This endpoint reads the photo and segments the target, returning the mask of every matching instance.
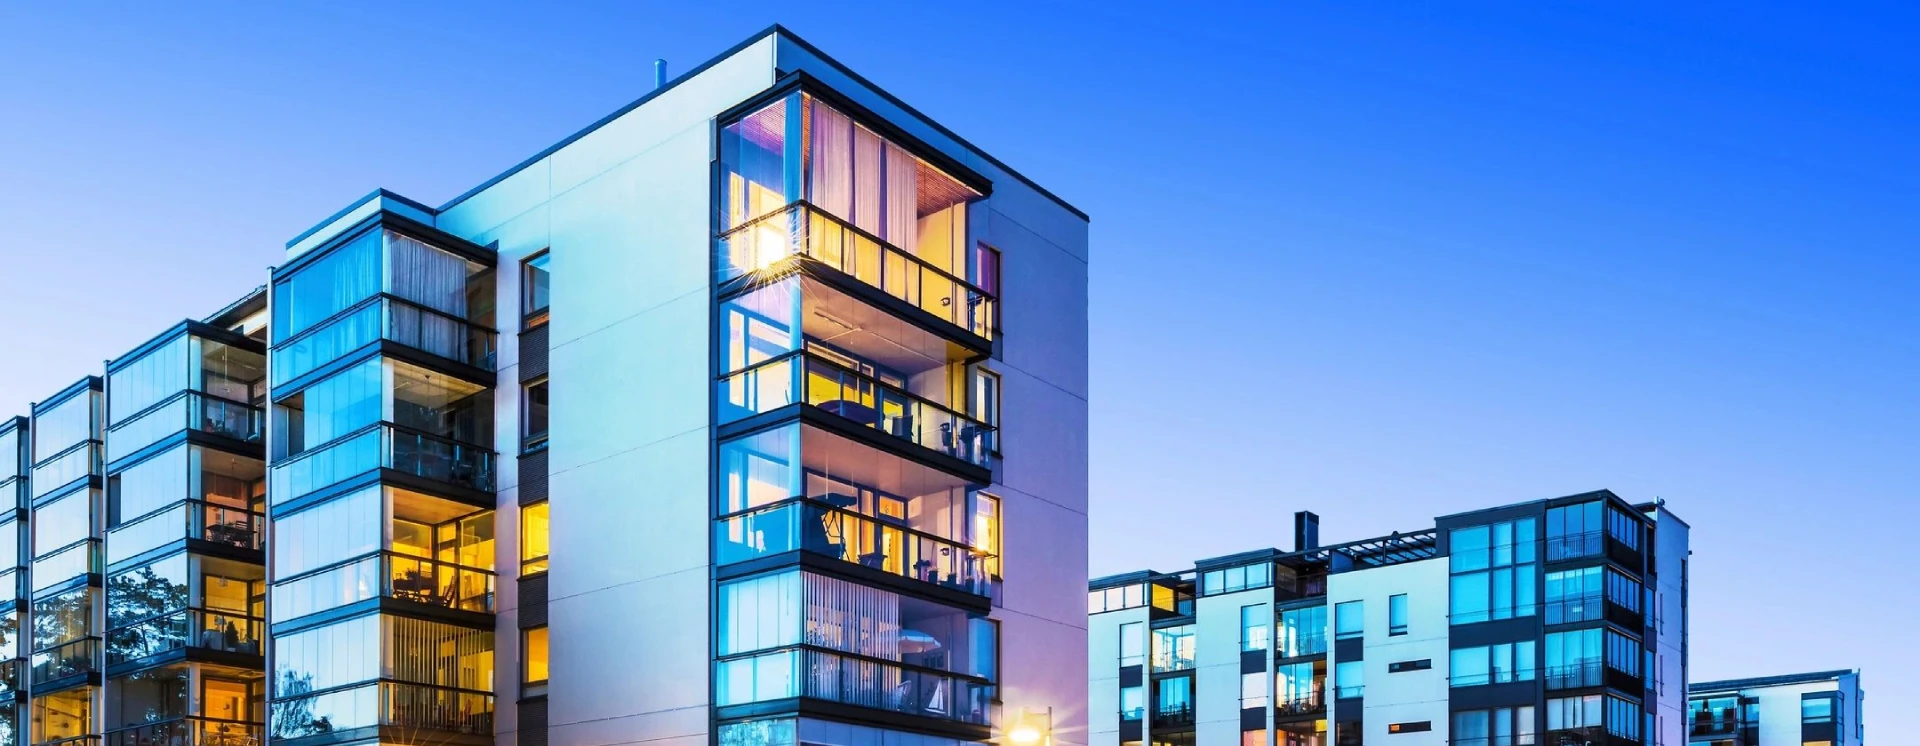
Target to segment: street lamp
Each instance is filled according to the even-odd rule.
[[[1031,711],[1023,708],[1021,714],[1007,731],[1008,741],[1023,746],[1033,746],[1037,744],[1044,746],[1050,746],[1052,726],[1052,709],[1050,705],[1043,713]]]

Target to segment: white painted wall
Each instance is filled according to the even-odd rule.
[[[1399,746],[1440,746],[1447,743],[1451,722],[1448,710],[1449,626],[1448,617],[1448,564],[1445,557],[1330,575],[1328,585],[1330,640],[1336,604],[1358,600],[1364,602],[1364,741]],[[1389,597],[1403,593],[1408,595],[1408,634],[1389,637]],[[1388,735],[1390,723],[1431,721],[1432,731]],[[1431,669],[1388,674],[1389,663],[1430,659]],[[1329,650],[1329,675],[1338,662],[1335,651]],[[1329,723],[1337,722],[1337,714],[1330,710]]]
[[[1087,653],[1088,707],[1086,711],[1089,724],[1088,745],[1093,746],[1115,746],[1119,745],[1120,679],[1121,626],[1130,623],[1138,623],[1138,641],[1143,654],[1149,650],[1149,612],[1146,607],[1093,614],[1088,619]],[[1143,681],[1147,678],[1143,668]]]
[[[1240,712],[1241,670],[1241,608],[1251,605],[1260,605],[1266,618],[1272,617],[1272,588],[1254,590],[1196,598],[1196,742],[1201,746],[1238,746],[1241,738]],[[1270,698],[1272,683],[1268,680]]]
[[[710,187],[712,116],[772,85],[774,41],[766,38],[441,214],[438,227],[482,244],[500,242],[502,359],[517,360],[517,262],[535,250],[552,248],[551,401],[551,628],[550,740],[556,746],[594,746],[641,741],[702,746],[708,742],[709,664],[709,411]],[[497,681],[501,714],[510,719],[517,692],[517,636],[511,614],[502,614]],[[519,397],[516,370],[502,373],[497,425],[503,455],[517,452]],[[502,578],[517,577],[517,523],[509,518],[499,525]],[[502,745],[515,742],[508,718],[497,729]],[[500,497],[503,507],[513,504],[516,493],[510,480]]]
[[[1655,714],[1656,742],[1678,744],[1687,742],[1689,730],[1687,711],[1689,669],[1687,655],[1686,574],[1684,568],[1690,552],[1689,526],[1663,507],[1655,510],[1655,556],[1657,580],[1655,585],[1654,624],[1658,637],[1656,647]],[[1799,743],[1796,729],[1793,743]]]

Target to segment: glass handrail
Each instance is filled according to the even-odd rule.
[[[492,371],[497,365],[498,331],[395,296],[382,294],[370,297],[322,324],[310,328],[272,348],[271,376],[276,385],[291,381],[367,345],[384,339],[456,362]]]
[[[265,729],[258,723],[224,720],[192,716],[186,716],[171,720],[146,724],[107,733],[105,737],[106,746],[260,746]]]
[[[416,431],[388,423],[375,423],[355,432],[281,460],[270,468],[270,496],[273,503],[280,504],[379,467],[475,490],[491,492],[494,488],[495,453],[483,447]]]
[[[726,280],[756,271],[779,271],[789,257],[802,256],[836,270],[922,310],[946,322],[989,340],[997,331],[997,299],[980,288],[910,253],[803,201],[726,231],[720,238]]]
[[[382,682],[379,686],[381,724],[412,729],[450,732],[493,737],[494,696],[486,693],[396,682]]]
[[[186,647],[253,655],[262,654],[261,643],[264,620],[237,612],[189,608],[111,630],[107,634],[107,664],[114,665]]]
[[[800,695],[808,698],[978,725],[988,724],[993,687],[991,683],[966,675],[908,666],[812,648],[800,649],[801,665],[796,673],[801,679]]]
[[[100,475],[102,471],[102,448],[99,441],[86,441],[34,467],[31,476],[32,493],[34,498],[42,497],[87,475]]]
[[[838,364],[807,351],[795,351],[720,378],[718,385],[722,424],[769,411],[800,401],[892,436],[982,467],[989,466],[997,446],[997,429],[947,407]]]
[[[40,685],[66,678],[95,671],[100,642],[99,638],[89,637],[76,640],[42,651],[33,653],[30,660],[32,685]]]
[[[99,573],[103,570],[99,539],[88,538],[74,543],[32,561],[30,572],[34,592],[38,592],[83,575]]]
[[[491,613],[494,609],[496,575],[493,571],[393,552],[382,552],[384,595],[393,598],[455,609],[486,613]]]
[[[993,595],[993,577],[998,571],[998,558],[962,543],[933,536],[890,521],[884,521],[803,498],[794,499],[716,521],[715,540],[717,563],[724,565],[792,551],[805,551],[913,580],[989,597]]]

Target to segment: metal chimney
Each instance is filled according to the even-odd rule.
[[[1294,543],[1295,551],[1307,551],[1319,548],[1319,517],[1315,513],[1308,511],[1298,511],[1295,515],[1295,539]]]
[[[654,89],[657,90],[663,87],[667,81],[666,68],[666,60],[662,59],[656,59],[654,63]]]

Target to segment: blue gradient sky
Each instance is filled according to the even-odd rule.
[[[1321,512],[1329,542],[1422,527],[1436,514],[1607,487],[1634,501],[1662,497],[1694,525],[1694,678],[1864,666],[1876,703],[1920,699],[1920,655],[1891,631],[1915,618],[1908,546],[1920,513],[1908,489],[1920,483],[1916,237],[1920,237],[1920,66],[1915,17],[1895,4],[1791,9],[1752,3],[1263,3],[1147,13],[1101,4],[725,4],[498,5],[327,2],[248,5],[0,3],[0,299],[24,313],[0,332],[0,412],[19,411],[184,316],[205,314],[261,282],[288,238],[378,185],[437,205],[645,92],[655,56],[683,71],[776,19],[1093,215],[1093,572],[1181,568],[1195,558],[1288,543],[1292,510]]]

